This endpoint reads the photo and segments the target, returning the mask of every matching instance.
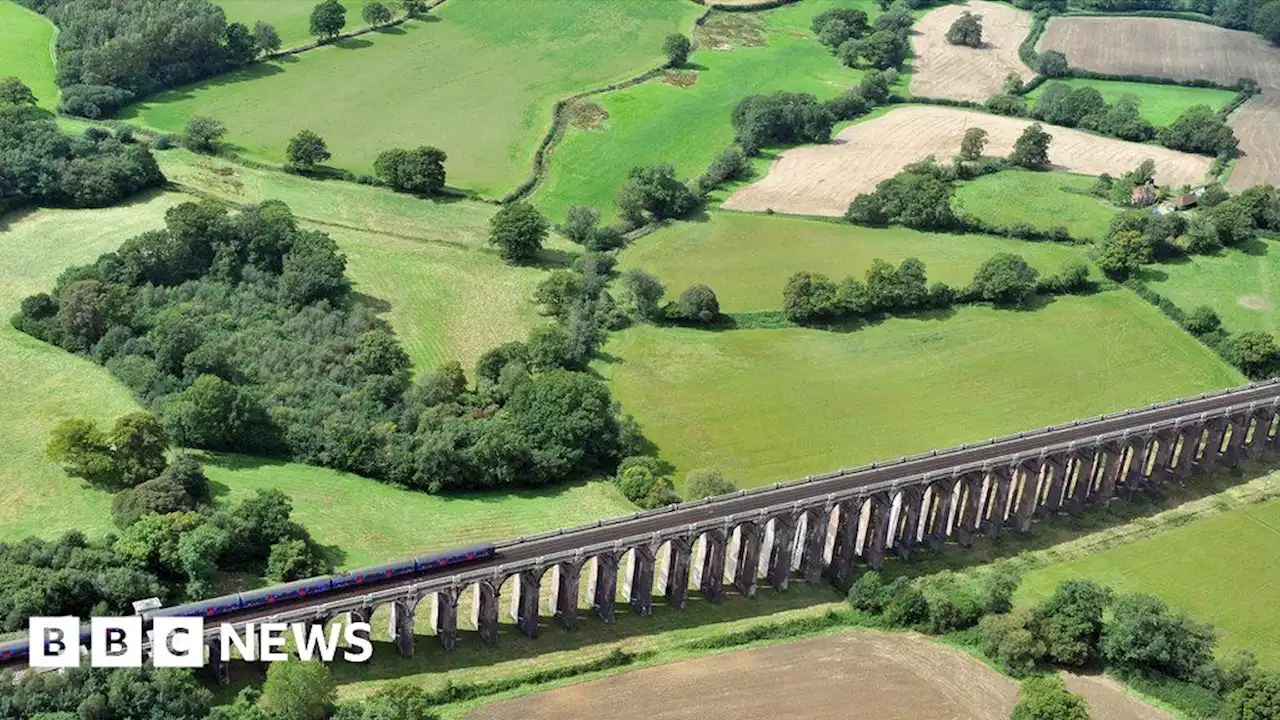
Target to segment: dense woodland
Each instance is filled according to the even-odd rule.
[[[30,90],[15,78],[0,79],[0,213],[29,204],[76,207],[99,207],[114,204],[143,190],[161,185],[165,179],[148,147],[134,142],[129,132],[112,133],[92,127],[81,137],[71,137],[62,133],[51,114],[35,106],[35,99]]]

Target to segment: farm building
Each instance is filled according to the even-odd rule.
[[[1148,181],[1147,183],[1134,187],[1131,196],[1131,204],[1137,207],[1144,207],[1153,204],[1157,199],[1157,189],[1154,183]]]

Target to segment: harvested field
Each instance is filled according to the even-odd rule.
[[[671,720],[703,716],[785,717],[799,720],[840,719],[851,717],[850,708],[857,708],[856,716],[903,720],[994,720],[1007,718],[1018,698],[1017,683],[960,651],[940,645],[918,635],[847,632],[794,642],[733,652],[658,666],[483,706],[468,715],[468,720],[560,720],[569,708],[573,717],[644,718],[648,720]],[[1089,685],[1089,693],[1103,695],[1107,701],[1095,704],[1093,717],[1103,720],[1143,720],[1162,716],[1149,714],[1146,707],[1107,684]]]
[[[1254,78],[1262,88],[1280,88],[1280,51],[1258,35],[1185,20],[1156,18],[1114,17],[1061,17],[1051,20],[1039,45],[1041,50],[1057,50],[1065,53],[1071,65],[1098,72],[1175,78],[1184,80],[1204,79],[1230,85],[1242,77]]]
[[[957,152],[966,129],[981,126],[990,134],[986,153],[993,156],[1009,154],[1017,138],[1031,122],[1027,120],[934,106],[897,107],[883,116],[845,128],[830,144],[796,148],[785,152],[774,161],[767,176],[731,195],[723,204],[725,209],[840,216],[857,194],[873,191],[877,183],[898,173],[906,165],[932,154],[945,163]],[[1210,159],[1155,146],[1127,142],[1060,127],[1048,127],[1053,138],[1049,154],[1054,169],[1088,175],[1122,174],[1147,159],[1155,160],[1159,184],[1195,184],[1202,181],[1210,166]]]
[[[1032,15],[1006,4],[979,0],[972,0],[965,4],[946,5],[928,12],[916,24],[917,35],[913,38],[914,54],[910,91],[916,95],[978,101],[984,101],[1002,88],[1004,78],[1011,72],[1018,73],[1024,80],[1030,80],[1036,74],[1023,64],[1018,55],[1019,44],[1028,36]],[[944,37],[953,22],[966,10],[982,17],[984,45],[980,48],[952,45]]]
[[[1229,122],[1240,142],[1242,155],[1237,161],[1227,184],[1230,189],[1239,190],[1259,184],[1280,184],[1280,88],[1267,90],[1263,96],[1256,97],[1232,114]]]

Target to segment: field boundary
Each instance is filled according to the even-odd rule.
[[[697,4],[706,6],[710,8],[730,12],[755,12],[779,8],[801,1],[799,0],[765,0],[755,3],[738,5],[730,4],[722,4],[718,3],[714,0],[692,0]]]
[[[296,55],[327,45],[331,45],[340,40],[353,38],[365,34],[387,28],[401,25],[413,18],[409,14],[405,14],[400,17],[381,25],[374,26],[370,25],[347,32],[341,33],[328,40],[313,40],[270,53],[254,62],[262,62],[279,58]],[[427,13],[441,6],[448,0],[428,0]]]

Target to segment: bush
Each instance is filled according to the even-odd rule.
[[[1011,95],[1002,93],[991,96],[985,104],[986,109],[994,114],[1017,117],[1027,116],[1028,112],[1025,99],[1020,96]]]
[[[444,165],[448,155],[440,149],[428,146],[422,146],[413,150],[393,149],[382,152],[375,160],[374,169],[376,176],[390,187],[401,192],[429,194],[438,193],[445,188],[446,174]]]
[[[496,246],[505,261],[512,264],[527,263],[535,259],[544,242],[550,226],[546,220],[533,206],[526,202],[517,202],[506,205],[490,219],[489,243]]]
[[[1069,71],[1068,61],[1066,57],[1063,53],[1056,51],[1047,51],[1039,54],[1035,67],[1039,74],[1049,77],[1062,77],[1067,75]]]
[[[851,584],[847,596],[848,603],[855,609],[877,615],[883,612],[889,598],[888,589],[878,571],[870,570],[864,572]]]
[[[680,34],[671,34],[666,37],[663,44],[663,54],[668,58],[668,66],[673,67],[680,67],[684,65],[692,48],[692,45],[688,38]]]
[[[1280,358],[1280,349],[1277,348],[1274,337],[1266,331],[1248,331],[1235,336],[1227,347],[1227,358],[1247,376],[1254,380],[1265,378],[1272,375]]]
[[[199,153],[212,154],[217,152],[219,142],[226,132],[226,127],[219,121],[210,117],[193,117],[188,122],[183,133],[183,145],[189,150]]]
[[[692,322],[709,323],[714,322],[719,316],[719,305],[715,294],[710,287],[701,284],[692,286],[681,294],[677,304],[677,313],[681,319]]]
[[[1111,599],[1111,591],[1088,580],[1067,580],[1058,585],[1050,598],[1035,606],[1032,611],[1032,624],[1038,638],[1044,642],[1047,656],[1056,663],[1078,667],[1090,663],[1099,656],[1099,648],[1103,627],[1103,615]]]
[[[1020,688],[1020,699],[1010,716],[1011,720],[1090,720],[1087,705],[1083,698],[1067,690],[1058,676],[1050,675],[1030,678],[1022,681]]]
[[[976,270],[971,286],[973,292],[981,299],[1001,305],[1015,305],[1025,303],[1035,292],[1038,272],[1033,268],[1020,256],[1009,253],[999,253],[986,261]]]
[[[1188,314],[1185,325],[1188,331],[1196,335],[1204,335],[1219,330],[1221,326],[1221,320],[1217,313],[1210,306],[1200,305],[1195,308]]]
[[[661,465],[657,459],[649,456],[631,456],[623,459],[618,468],[614,481],[627,499],[644,508],[650,509],[677,502],[678,498],[675,494],[671,478],[661,472]]]
[[[694,500],[728,494],[737,490],[736,484],[727,479],[718,471],[710,469],[688,471],[685,478],[685,495],[687,500]]]
[[[134,93],[121,88],[104,85],[91,85],[80,84],[62,87],[59,111],[68,114],[93,119],[97,119],[111,115],[129,103],[134,97]]]
[[[1156,596],[1145,594],[1118,596],[1112,604],[1112,619],[1106,624],[1101,637],[1102,655],[1108,663],[1124,668],[1159,672],[1181,680],[1192,680],[1213,658],[1214,632],[1211,625],[1197,623],[1184,615],[1174,615]]]
[[[731,118],[738,142],[748,155],[753,155],[763,146],[773,144],[828,143],[836,118],[825,104],[821,104],[811,94],[780,92],[769,96],[755,95],[744,98],[734,108]]]
[[[733,145],[721,152],[702,174],[695,179],[692,190],[695,195],[703,196],[726,181],[738,179],[746,176],[750,171],[750,165],[746,155],[740,147]]]
[[[1044,646],[1029,629],[1030,615],[1025,609],[1005,614],[987,615],[981,619],[978,626],[979,646],[982,652],[1006,668],[1008,672],[1016,677],[1021,677],[1033,672],[1045,653]]]
[[[1173,123],[1158,134],[1157,139],[1160,144],[1173,149],[1214,156],[1232,157],[1236,153],[1238,141],[1231,129],[1219,115],[1206,105],[1198,105],[1187,109]]]
[[[883,616],[886,623],[892,627],[908,628],[920,626],[927,621],[929,614],[929,608],[928,603],[922,592],[904,578],[899,578],[887,588],[889,597],[884,607]]]
[[[690,190],[676,178],[672,166],[666,163],[649,166],[636,166],[629,171],[627,183],[621,188],[616,200],[620,215],[633,226],[643,224],[646,220],[659,221],[666,219],[683,217],[697,207],[699,201]]]

